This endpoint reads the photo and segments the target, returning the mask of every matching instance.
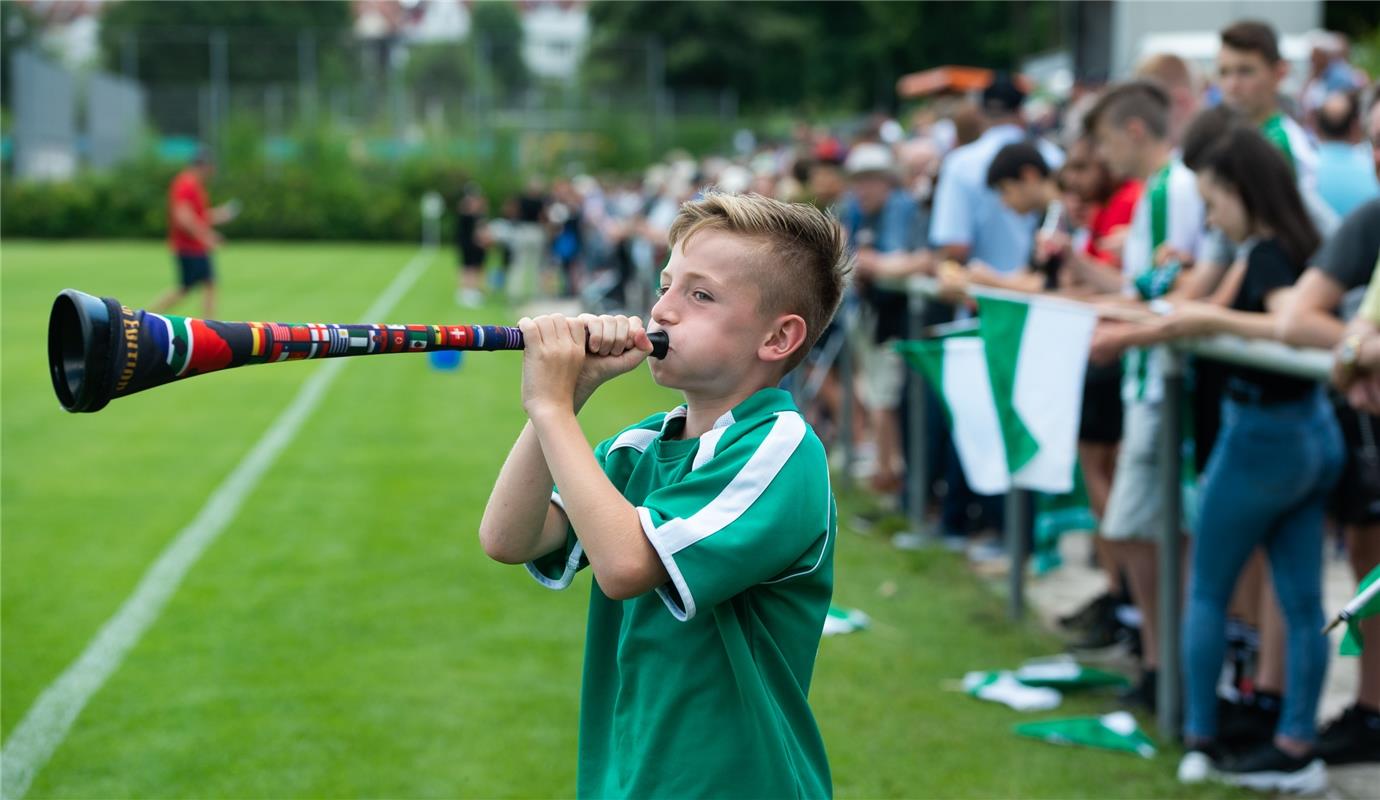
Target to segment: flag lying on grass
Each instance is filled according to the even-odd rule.
[[[1026,662],[1014,672],[1014,677],[1027,686],[1048,687],[1068,690],[1104,687],[1126,688],[1130,683],[1126,677],[1120,674],[1083,666],[1070,656],[1062,655],[1046,659],[1032,660]]]
[[[972,697],[1002,703],[1018,711],[1040,711],[1056,708],[1062,702],[1062,695],[1057,689],[1030,686],[1016,679],[1011,671],[975,671],[966,673],[961,683],[962,690]]]
[[[823,635],[827,636],[845,634],[862,630],[868,627],[870,623],[870,619],[868,615],[860,610],[831,605],[828,610],[824,624]]]
[[[928,379],[942,401],[969,486],[978,494],[1003,494],[1013,486],[1060,495],[1073,490],[1077,439],[1087,358],[1096,316],[1090,309],[1057,299],[1033,297],[1026,301],[984,298],[978,299],[980,323],[978,329],[933,340],[897,343],[897,350]]]
[[[1035,738],[1055,744],[1082,746],[1136,754],[1144,758],[1152,758],[1156,752],[1154,744],[1140,729],[1134,717],[1126,712],[1120,711],[1097,717],[1075,718],[1027,723],[1015,726],[1014,730],[1017,735]]]
[[[1380,613],[1380,584],[1380,567],[1376,567],[1362,580],[1352,601],[1348,603],[1344,612],[1345,616],[1346,632],[1340,647],[1340,655],[1359,656],[1364,645],[1360,630],[1360,620]]]

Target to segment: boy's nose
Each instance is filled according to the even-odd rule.
[[[674,312],[668,295],[663,295],[656,302],[649,313],[649,318],[660,327],[674,323],[676,314]]]

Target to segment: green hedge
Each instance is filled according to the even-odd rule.
[[[213,203],[235,198],[242,202],[242,214],[225,228],[227,237],[241,239],[414,240],[420,236],[420,197],[434,189],[453,202],[463,185],[475,176],[460,165],[437,161],[400,162],[392,167],[374,164],[338,170],[300,164],[262,164],[243,167],[222,166],[210,187]],[[107,173],[83,175],[72,181],[56,183],[6,180],[0,190],[0,235],[10,237],[55,238],[158,238],[167,234],[166,191],[178,167],[145,158]],[[506,180],[484,185],[487,191],[498,193],[514,189]]]
[[[516,163],[553,176],[575,169],[600,173],[638,172],[661,156],[648,130],[625,114],[596,115],[592,127],[573,136],[550,136],[513,129],[497,129],[443,144],[397,145],[387,154],[372,153],[370,140],[329,129],[304,132],[284,140],[265,140],[261,126],[247,117],[231,121],[221,145],[219,171],[209,188],[214,204],[236,197],[242,204],[242,214],[223,230],[230,239],[417,240],[420,235],[420,198],[429,191],[440,191],[451,209],[467,182],[477,182],[489,196],[492,212],[497,213],[504,198],[521,190],[524,177]],[[19,182],[7,175],[0,188],[0,236],[36,238],[157,238],[167,235],[166,190],[179,165],[168,161],[151,143],[142,156],[107,173],[83,173],[69,183]],[[699,153],[719,149],[729,134],[715,119],[686,118],[669,125],[660,138],[666,148],[681,147]]]

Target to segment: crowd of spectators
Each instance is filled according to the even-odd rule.
[[[758,144],[742,134],[737,155],[700,158],[675,152],[634,179],[561,178],[548,185],[535,180],[491,218],[475,188],[459,204],[460,303],[478,303],[489,288],[520,302],[540,293],[578,297],[585,309],[642,311],[649,308],[675,210],[707,186],[817,204],[834,214],[847,233],[857,261],[845,306],[803,370],[816,376],[807,412],[827,443],[850,439],[859,454],[856,474],[886,505],[924,504],[948,545],[979,564],[1002,560],[1003,498],[977,495],[969,487],[937,402],[926,403],[925,452],[906,452],[907,371],[889,344],[908,336],[907,299],[891,279],[935,275],[952,303],[929,303],[923,324],[939,326],[973,315],[962,290],[976,284],[1120,303],[1129,312],[1097,326],[1085,385],[1079,456],[1107,590],[1064,621],[1080,647],[1138,642],[1140,681],[1123,701],[1154,709],[1157,670],[1180,668],[1186,685],[1184,782],[1226,775],[1236,782],[1273,790],[1315,789],[1328,763],[1380,762],[1380,646],[1361,656],[1358,697],[1340,717],[1317,724],[1318,702],[1328,664],[1321,591],[1325,542],[1338,538],[1359,581],[1380,562],[1380,280],[1380,88],[1347,61],[1345,42],[1333,34],[1318,37],[1301,93],[1283,93],[1289,66],[1269,25],[1243,20],[1223,29],[1215,71],[1201,75],[1173,52],[1150,57],[1129,80],[1105,86],[1083,85],[1036,115],[1022,79],[999,73],[980,95],[924,105],[902,121],[877,114],[843,127],[801,123],[781,142]],[[1157,650],[1157,537],[1169,505],[1157,475],[1165,389],[1161,343],[1213,332],[1333,350],[1336,364],[1329,385],[1197,358],[1191,363],[1194,508],[1184,526],[1188,568],[1181,664],[1161,665]],[[907,465],[924,460],[932,480],[921,497],[907,492]],[[856,357],[857,378],[847,386],[830,366],[843,347]],[[499,252],[501,280],[482,281],[483,256]],[[844,431],[839,407],[847,395],[863,410]],[[1380,643],[1380,622],[1367,622],[1364,635]],[[1222,690],[1223,661],[1238,664]]]

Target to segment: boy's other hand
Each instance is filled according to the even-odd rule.
[[[574,413],[604,381],[630,370],[646,358],[652,348],[639,318],[585,315],[575,319],[553,314],[519,320],[518,326],[524,335],[524,355],[522,394],[523,408],[531,418],[551,411]]]
[[[582,314],[576,319],[584,325],[587,336],[587,353],[577,387],[577,396],[586,399],[603,383],[633,369],[643,362],[651,352],[652,346],[640,318],[635,316]]]
[[[583,322],[558,314],[519,319],[518,326],[524,336],[522,395],[523,407],[529,417],[535,419],[542,414],[562,411],[573,414],[575,409],[575,390],[585,357],[585,336]]]

